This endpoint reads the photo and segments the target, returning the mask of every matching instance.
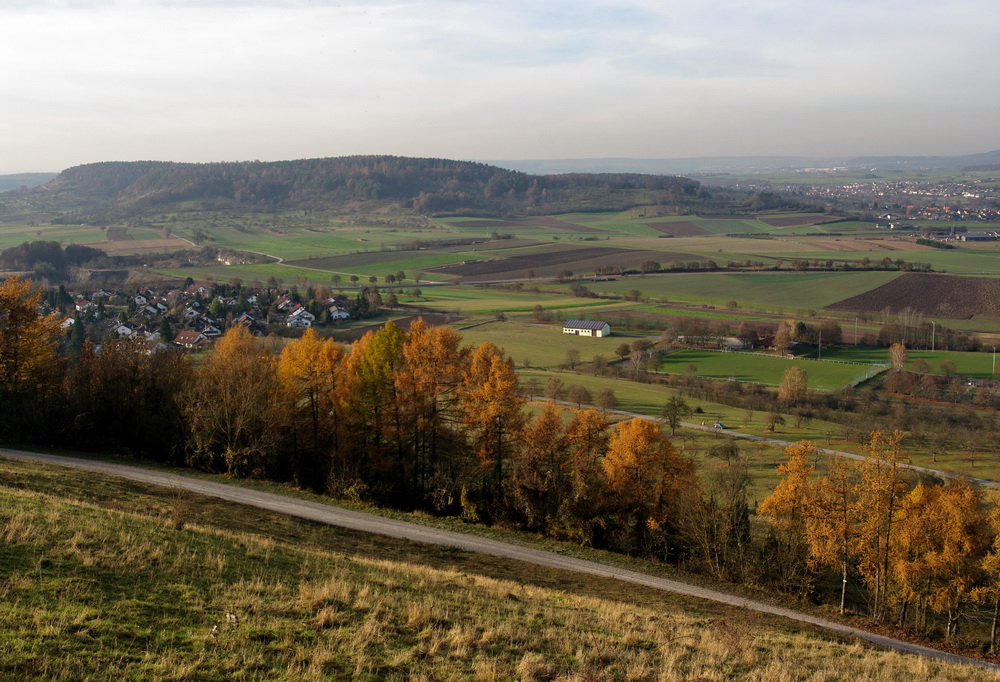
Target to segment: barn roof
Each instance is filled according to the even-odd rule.
[[[563,324],[564,328],[588,329],[595,330],[601,329],[609,323],[601,321],[568,320]]]

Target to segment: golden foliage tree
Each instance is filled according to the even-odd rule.
[[[619,423],[612,431],[603,464],[606,494],[616,509],[618,527],[629,536],[632,547],[650,553],[652,546],[659,546],[661,554],[666,552],[666,537],[681,498],[698,488],[692,461],[680,455],[661,431],[658,422],[636,418],[630,421]]]
[[[900,622],[904,621],[907,605],[916,604],[919,621],[926,625],[926,609],[947,614],[946,636],[950,637],[955,634],[962,609],[970,599],[978,581],[982,561],[989,542],[981,492],[967,481],[958,479],[944,486],[918,484],[904,499],[898,534],[899,547],[893,562],[894,577],[901,588],[903,604],[900,614]]]
[[[849,578],[849,570],[857,554],[861,510],[858,505],[858,477],[856,468],[852,461],[836,455],[828,465],[826,475],[819,479],[812,489],[811,504],[806,516],[806,540],[808,545],[811,565],[826,566],[841,570],[840,614],[845,612],[846,590]]]
[[[452,427],[461,419],[458,398],[459,388],[468,363],[469,349],[463,346],[461,335],[448,326],[428,327],[421,318],[411,324],[402,347],[402,362],[395,379],[404,423],[404,436],[411,460],[409,488],[418,497],[430,496],[435,507],[442,510],[468,480],[469,472]]]
[[[797,366],[793,366],[786,370],[783,374],[782,380],[779,386],[778,399],[785,404],[795,404],[806,398],[808,379],[805,370]]]
[[[314,328],[308,328],[302,337],[286,345],[281,354],[278,365],[278,374],[289,408],[292,422],[291,447],[296,459],[292,464],[293,475],[298,482],[318,492],[325,491],[331,458],[335,456],[339,448],[343,409],[338,397],[344,352],[342,347],[331,339],[322,339]]]
[[[38,312],[41,301],[41,291],[33,290],[32,281],[13,276],[0,283],[0,413],[6,416],[4,427],[14,437],[21,435],[28,424],[44,420],[39,418],[59,385],[61,368],[56,349],[59,336],[58,320],[54,316],[42,317]]]
[[[542,413],[525,428],[523,446],[514,452],[512,477],[512,492],[518,510],[525,515],[529,527],[538,530],[545,530],[551,526],[560,508],[570,493],[571,453],[561,412],[552,402],[547,402]]]
[[[908,486],[901,466],[908,458],[902,448],[903,433],[899,430],[888,433],[878,430],[871,432],[864,449],[865,459],[859,467],[861,478],[858,488],[857,507],[859,520],[858,543],[859,570],[873,597],[872,618],[877,623],[882,623],[887,613],[891,577],[890,566],[897,547],[896,529],[901,516],[902,502]]]
[[[509,460],[520,441],[525,421],[523,410],[525,399],[520,390],[513,362],[491,342],[485,342],[473,351],[459,390],[464,424],[470,437],[472,449],[484,470],[492,471],[488,494],[498,504],[503,498],[503,489]]]
[[[232,476],[263,476],[276,471],[278,447],[285,430],[285,416],[276,359],[262,347],[244,326],[234,326],[216,343],[214,351],[198,370],[186,401],[186,409],[192,441],[189,463],[213,469],[222,468]]]

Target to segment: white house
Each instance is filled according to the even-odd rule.
[[[563,326],[563,333],[583,336],[600,337],[609,336],[611,333],[611,327],[607,322],[593,321],[567,320]]]

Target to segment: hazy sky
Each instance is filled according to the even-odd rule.
[[[641,0],[614,2],[591,0],[431,0],[407,2],[323,0],[0,0],[0,58],[0,173],[57,169],[94,161],[150,159],[184,161],[283,159],[371,153],[473,159],[974,153],[1000,148],[1000,13],[995,0]]]

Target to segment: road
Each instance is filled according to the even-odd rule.
[[[105,474],[165,487],[176,488],[241,504],[344,528],[416,542],[453,547],[553,568],[599,576],[784,617],[840,634],[854,636],[895,651],[925,656],[949,662],[972,665],[1000,671],[1000,666],[944,652],[854,628],[834,621],[722,592],[590,561],[498,541],[386,518],[318,503],[240,487],[234,485],[119,464],[0,448],[0,458],[45,463]]]

